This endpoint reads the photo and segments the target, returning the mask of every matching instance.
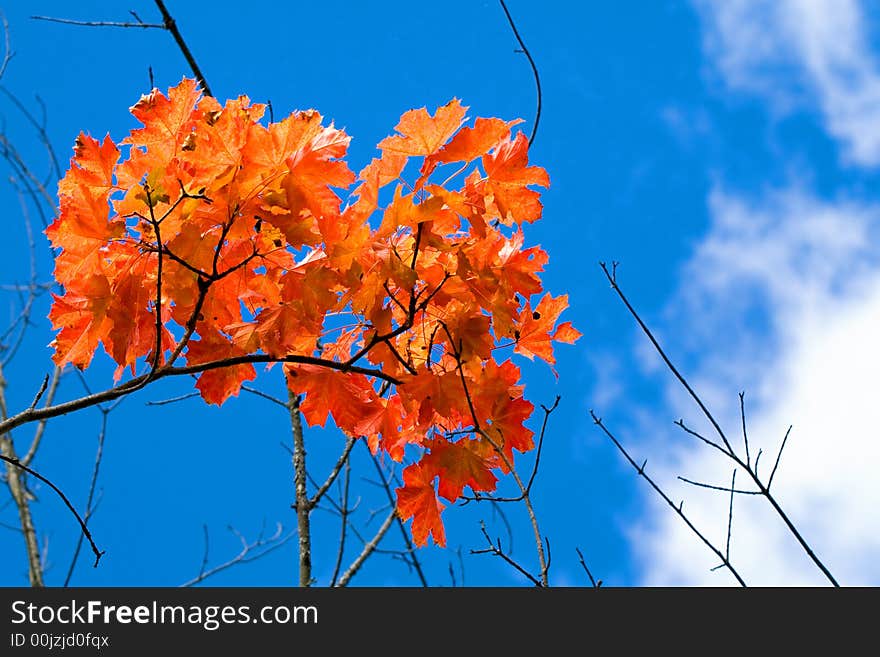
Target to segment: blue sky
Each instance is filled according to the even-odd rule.
[[[526,366],[527,397],[537,404],[563,399],[552,416],[534,494],[539,520],[552,548],[551,584],[585,585],[574,548],[581,548],[593,573],[611,586],[731,584],[699,542],[650,493],[588,419],[593,407],[713,539],[723,544],[728,520],[725,496],[683,486],[676,474],[721,484],[730,478],[729,466],[673,429],[680,416],[699,428],[701,419],[648,348],[600,272],[599,260],[620,261],[619,282],[733,434],[738,427],[738,391],[746,390],[752,443],[773,454],[789,424],[795,425],[775,484],[780,499],[842,583],[880,583],[880,489],[870,468],[878,449],[874,374],[880,364],[872,329],[880,320],[880,193],[880,71],[876,9],[860,0],[582,3],[534,3],[510,0],[511,10],[541,72],[544,108],[531,159],[550,173],[543,221],[526,228],[526,238],[549,252],[546,288],[570,295],[569,319],[585,334],[577,344],[558,349],[558,381],[546,367]],[[354,136],[349,160],[357,171],[405,110],[461,98],[474,116],[535,119],[532,75],[496,2],[295,4],[214,2],[209,12],[193,3],[168,4],[218,99],[246,94],[256,101],[271,100],[277,116],[312,106]],[[71,581],[77,585],[177,585],[198,574],[204,551],[204,524],[210,537],[209,566],[231,559],[242,546],[230,526],[250,541],[282,522],[285,533],[295,528],[288,424],[283,409],[247,393],[217,409],[194,398],[156,408],[145,403],[188,393],[190,382],[161,382],[126,400],[110,414],[92,531],[107,555],[97,570],[83,557]],[[190,72],[167,32],[87,28],[29,20],[33,14],[89,20],[129,20],[129,7],[149,23],[159,19],[151,1],[129,3],[35,1],[4,6],[15,53],[1,84],[37,112],[35,93],[46,103],[48,136],[65,167],[78,132],[121,139],[136,123],[127,110],[149,88],[148,67],[163,90]],[[520,585],[526,582],[500,560],[468,553],[484,546],[479,520],[508,547],[508,521],[514,557],[533,569],[536,558],[522,507],[507,506],[504,519],[487,507],[473,504],[445,512],[449,548],[419,551],[429,583],[479,585]],[[778,522],[758,500],[737,500],[731,558],[751,584],[822,583]],[[35,465],[84,506],[102,414],[93,409],[51,421]],[[50,365],[48,302],[43,298],[17,357],[4,368],[10,410],[27,407]],[[50,490],[37,486],[36,525],[47,546],[48,584],[63,583],[78,531]],[[29,278],[27,240],[14,187],[0,185],[7,234],[0,244],[0,284],[23,283]],[[294,541],[263,558],[226,570],[206,582],[218,585],[289,585],[296,580]],[[383,503],[370,462],[358,453],[352,475],[357,527],[368,537]],[[14,105],[0,98],[4,134],[41,175],[47,170],[45,150]],[[315,517],[315,577],[326,584],[337,555],[339,520],[320,510]],[[415,585],[419,581],[398,558],[375,554],[352,583],[363,585]],[[28,582],[21,538],[15,531],[0,526],[3,586]],[[321,480],[343,442],[331,429],[306,435],[316,479]],[[99,360],[85,375],[92,390],[111,385],[111,365]],[[37,234],[37,277],[48,281],[52,267],[43,238]],[[3,327],[20,309],[17,295],[1,290]],[[68,373],[59,392],[61,400],[82,395],[83,383]],[[281,394],[277,370],[257,380],[260,389]],[[16,525],[14,506],[0,510],[0,523]],[[16,445],[29,445],[32,429],[16,430]],[[351,537],[344,564],[356,555],[361,544]],[[399,532],[393,531],[385,548],[401,549]]]

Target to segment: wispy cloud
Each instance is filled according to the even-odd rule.
[[[876,403],[880,362],[877,332],[880,321],[880,267],[877,250],[880,206],[819,200],[804,190],[790,189],[749,200],[716,190],[710,198],[712,228],[683,270],[680,290],[669,304],[662,333],[675,338],[676,346],[687,351],[692,383],[707,396],[731,435],[739,439],[738,390],[747,390],[749,434],[753,457],[759,447],[764,450],[761,467],[766,478],[787,426],[794,426],[774,483],[775,492],[800,529],[839,579],[848,584],[880,584],[880,487],[876,486],[875,463],[880,456],[880,404]],[[734,510],[732,560],[752,584],[804,584],[824,581],[762,498],[738,497]],[[643,524],[633,532],[646,584],[724,584],[730,579],[720,572],[710,572],[714,559],[669,510],[652,502]],[[667,434],[655,474],[682,498],[692,519],[721,547],[726,541],[728,497],[724,494],[690,487],[675,480],[676,474],[721,485],[730,481],[731,467],[719,454],[679,433]],[[657,416],[657,427],[680,415],[698,426],[699,414],[674,385],[669,385],[666,408]]]
[[[706,52],[730,89],[762,95],[778,111],[786,112],[803,105],[817,107],[822,114],[827,132],[842,144],[845,160],[856,165],[873,166],[880,164],[880,63],[870,46],[863,4],[856,0],[694,0],[703,21]]]

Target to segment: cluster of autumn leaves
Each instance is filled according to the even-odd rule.
[[[399,460],[420,456],[403,470],[404,486],[397,491],[399,515],[412,519],[414,542],[445,544],[439,496],[454,502],[467,486],[476,493],[495,490],[496,474],[511,469],[514,452],[533,448],[533,432],[524,426],[534,407],[524,398],[519,368],[509,359],[511,352],[554,363],[552,342],[573,342],[581,334],[568,323],[556,324],[568,298],[544,294],[539,276],[548,256],[538,246],[525,247],[520,225],[540,219],[542,208],[535,186],[550,184],[545,170],[528,164],[525,135],[510,136],[514,122],[481,118],[466,126],[465,108],[455,99],[431,115],[424,109],[405,112],[393,135],[379,143],[380,155],[355,176],[344,159],[350,138],[341,130],[324,126],[317,111],[295,112],[280,122],[261,123],[265,107],[243,96],[224,105],[201,95],[194,80],[185,79],[165,95],[154,89],[131,109],[143,126],[119,143],[79,136],[71,166],[59,186],[60,213],[46,232],[57,252],[55,278],[64,287],[51,308],[56,363],[87,368],[100,344],[123,371],[199,371],[197,387],[207,402],[220,404],[256,375],[254,363],[282,362],[291,391],[304,396],[299,408],[310,425],[324,425],[330,415],[338,428]],[[344,206],[336,191],[355,186]]]

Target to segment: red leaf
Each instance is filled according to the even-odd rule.
[[[413,518],[412,528],[413,540],[418,547],[426,546],[429,534],[437,545],[444,547],[446,543],[444,527],[440,515],[444,507],[437,499],[433,483],[436,475],[420,463],[414,463],[403,470],[404,487],[396,489],[398,514],[403,521]]]
[[[476,451],[479,441],[466,439],[453,443],[441,438],[437,438],[424,444],[431,452],[422,459],[425,466],[439,474],[439,495],[452,502],[460,497],[465,486],[469,486],[474,491],[482,491],[487,492],[495,490],[497,479],[492,473],[490,463]]]
[[[486,190],[497,209],[501,221],[507,225],[513,222],[533,222],[540,218],[543,206],[539,200],[540,194],[536,191],[529,189],[527,185],[538,185],[549,188],[549,177],[543,168],[535,166],[528,166],[528,140],[521,131],[514,140],[501,143],[493,154],[484,156],[482,160],[487,176]]]

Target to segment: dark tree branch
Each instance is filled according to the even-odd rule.
[[[736,473],[736,469],[733,469],[730,491],[729,514],[727,536],[726,549],[725,554],[728,561],[730,557],[730,546],[732,530],[732,523],[734,499]]]
[[[535,118],[532,131],[529,140],[529,145],[532,145],[536,137],[542,110],[542,94],[540,78],[536,64],[531,54],[525,44],[508,9],[504,0],[499,0],[506,17],[523,54],[526,56],[531,67],[535,81],[537,103]]]
[[[749,475],[753,482],[815,565],[836,588],[839,584],[830,571],[818,557],[770,491],[769,486],[763,483],[757,473],[757,459],[755,469],[736,453],[721,427],[700,397],[671,361],[653,334],[633,307],[617,284],[616,275],[617,262],[613,263],[611,272],[603,261],[600,265],[611,286],[650,341],[666,365],[712,425],[723,443],[724,447],[707,439],[699,434],[686,428],[680,419],[677,423],[687,432],[720,451]],[[784,440],[777,458],[777,466],[785,444]]]
[[[504,551],[501,546],[500,539],[495,544],[489,536],[483,521],[481,521],[480,526],[481,531],[487,541],[488,547],[483,549],[472,549],[470,552],[475,555],[484,554],[490,554],[501,558],[519,572],[523,575],[537,587],[542,587],[546,585],[543,582],[529,572],[507,554]]]
[[[770,476],[768,480],[767,488],[769,492],[772,482],[780,462],[781,456],[791,431],[793,425],[790,425],[786,432],[778,453],[775,463]]]
[[[603,261],[600,265],[613,289],[638,324],[666,365],[680,383],[699,407],[705,416],[710,422],[721,439],[728,454],[732,454],[733,450],[724,432],[715,418],[681,373],[671,361],[653,334],[630,303],[618,285],[616,279],[616,271],[612,274]]]
[[[576,547],[576,552],[579,558],[579,562],[586,573],[591,583],[594,588],[600,588],[602,585],[602,580],[596,580],[593,576],[585,561],[584,557],[580,549]]]
[[[4,35],[4,55],[2,61],[0,64],[0,79],[4,75],[9,63],[15,54],[11,47],[9,25],[4,13],[0,12],[0,19],[2,23]]]
[[[106,434],[108,414],[122,401],[118,400],[112,406],[100,409],[102,414],[101,428],[99,434],[96,455],[89,487],[88,492],[84,518],[87,525],[94,511],[93,500],[103,455],[103,451]],[[83,534],[81,533],[78,537],[77,543],[63,586],[68,586],[77,563],[82,544]]]
[[[746,465],[750,466],[751,462],[750,455],[745,413],[744,402],[745,391],[741,391],[739,394],[740,404],[740,410],[743,436],[746,460]]]
[[[684,513],[681,506],[677,506],[650,476],[645,471],[643,463],[640,467],[615,436],[611,433],[598,416],[590,409],[590,414],[594,422],[613,443],[628,462],[636,471],[651,487],[675,512],[695,535],[717,556],[741,586],[745,587],[746,583],[726,556],[710,541],[700,531]]]
[[[683,482],[697,487],[724,492],[731,492],[732,488],[725,486],[720,486],[699,482],[680,476],[676,477]],[[762,495],[762,492],[758,490],[748,490],[736,489],[732,491],[737,494],[752,495]]]
[[[173,17],[167,9],[163,0],[153,0],[162,15],[163,23],[145,23],[134,13],[135,21],[85,21],[43,16],[31,16],[32,19],[77,26],[152,29],[164,29],[171,34],[195,77],[207,96],[213,96],[209,86],[189,47],[183,37]]]
[[[164,366],[133,378],[112,388],[59,404],[35,409],[27,409],[0,422],[0,434],[5,433],[25,424],[58,416],[119,398],[139,390],[149,383],[166,377],[196,374],[207,371],[243,364],[270,363],[293,363],[318,365],[338,371],[353,372],[375,377],[394,384],[401,384],[398,379],[378,369],[349,365],[317,357],[296,355],[274,356],[263,354],[251,354],[193,365],[178,367]]]
[[[105,552],[98,549],[83,519],[73,506],[65,494],[51,481],[39,473],[29,467],[24,465],[16,458],[9,457],[0,453],[0,458],[11,465],[24,471],[45,483],[59,496],[67,507],[75,517],[79,523],[83,534],[89,542],[95,556],[94,567],[97,567],[100,561]]]
[[[316,491],[309,501],[309,505],[313,508],[317,505],[338,476],[343,466],[349,468],[349,455],[356,442],[356,438],[347,437],[344,449],[325,481]]]
[[[175,21],[165,6],[163,0],[155,0],[155,3],[162,15],[164,28],[169,31],[172,35],[196,78],[202,87],[206,95],[213,96],[209,86],[203,74],[189,48],[182,36],[177,26]]]
[[[350,480],[351,465],[347,457],[344,459],[345,467],[345,475],[343,483],[343,489],[339,506],[341,511],[340,535],[338,544],[337,555],[332,575],[330,581],[330,587],[336,586],[344,554],[346,541],[346,532],[348,525],[348,517],[352,510],[348,507]],[[349,438],[349,444],[353,445],[353,441]]]

